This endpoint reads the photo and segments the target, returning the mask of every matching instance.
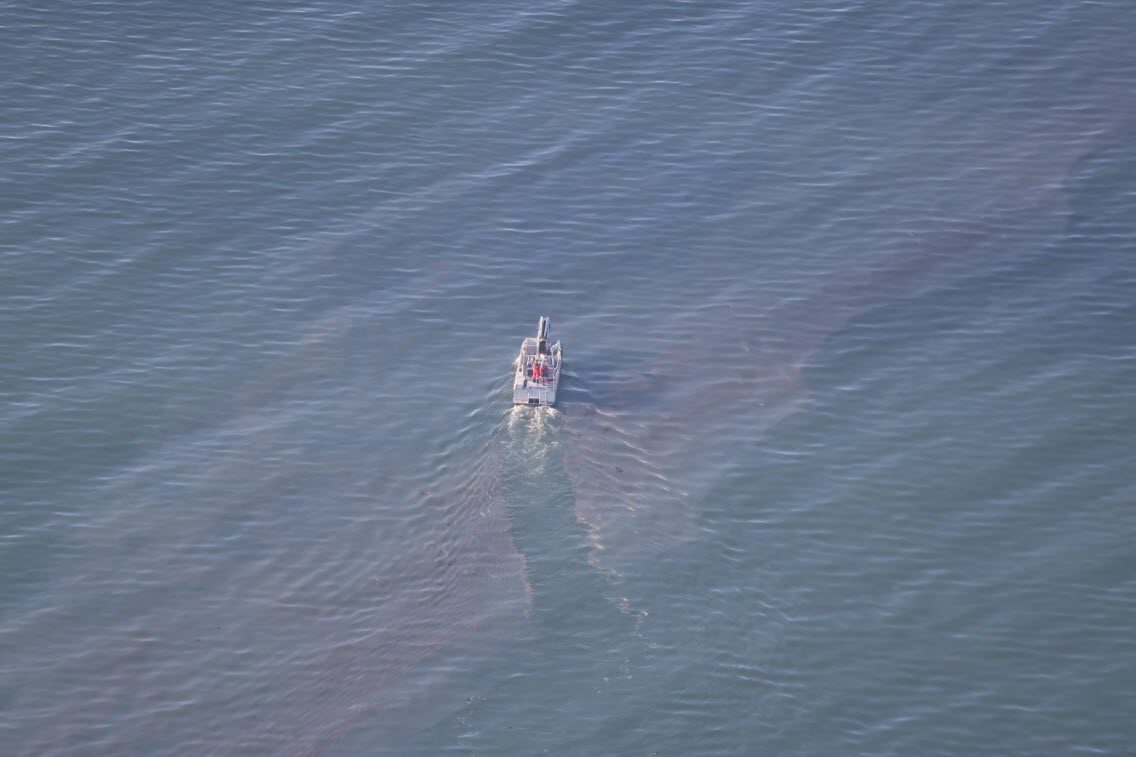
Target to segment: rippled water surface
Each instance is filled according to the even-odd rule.
[[[1119,0],[899,3],[588,2],[218,3],[0,2],[0,303],[4,365],[0,390],[0,749],[4,755],[946,755],[1131,754],[1136,747],[1134,390],[1136,383],[1136,6]],[[565,346],[566,374],[556,410],[510,407],[510,360],[543,313]]]

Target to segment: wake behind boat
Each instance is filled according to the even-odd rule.
[[[538,323],[537,336],[525,338],[515,363],[516,370],[513,387],[513,404],[536,406],[552,406],[555,402],[559,382],[562,357],[560,341],[550,344],[549,335],[549,318],[541,316]]]

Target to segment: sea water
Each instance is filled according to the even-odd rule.
[[[1133,431],[1136,420],[1135,6],[1122,0],[977,3],[762,2],[208,3],[4,2],[0,142],[0,301],[4,366],[0,388],[0,751],[7,755],[948,755],[1127,754],[1136,748],[1136,584]],[[511,360],[542,314],[566,350],[558,408],[511,408]]]

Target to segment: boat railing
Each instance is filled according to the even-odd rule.
[[[550,383],[557,373],[559,368],[559,360],[553,355],[530,355],[526,354],[521,357],[520,369],[528,381],[537,382],[545,384]],[[533,377],[533,370],[537,365],[541,365],[545,367],[544,375],[538,379]]]

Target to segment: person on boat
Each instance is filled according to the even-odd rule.
[[[534,381],[540,381],[543,377],[545,373],[545,367],[539,363],[534,363],[532,371],[532,377]]]

